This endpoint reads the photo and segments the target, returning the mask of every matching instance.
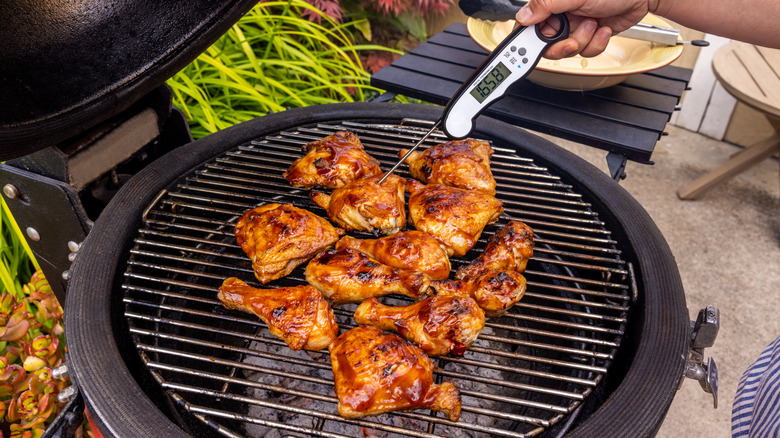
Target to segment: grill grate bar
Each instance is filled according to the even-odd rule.
[[[183,322],[156,316],[146,316],[136,312],[126,311],[127,318],[141,319],[152,322],[200,330],[214,330],[221,334],[239,337],[245,337],[246,333],[212,328],[199,324]],[[489,364],[480,364],[481,367],[517,373],[532,375],[586,385],[590,385],[589,381],[567,380],[568,376],[560,376],[553,374],[537,373],[532,370],[526,370],[518,368],[511,369],[499,365]],[[597,368],[587,367],[581,364],[561,361],[554,361],[540,357],[533,357],[515,353],[514,357],[524,359],[530,362],[536,362],[563,367],[598,372],[606,372]],[[209,312],[202,312],[180,307],[163,305],[156,308],[173,312],[178,312],[205,317],[212,317]],[[497,342],[507,343],[514,341],[512,339],[491,335],[485,335],[485,339]],[[136,300],[124,298],[123,303],[144,306],[153,306],[155,304]],[[267,342],[282,346],[282,342],[272,338],[262,338]],[[342,328],[351,328],[355,325],[341,324]],[[455,358],[447,358],[452,362],[460,362]],[[213,317],[220,318],[219,314]],[[494,353],[490,350],[489,354]]]
[[[186,257],[175,256],[152,251],[143,251],[136,249],[131,250],[137,254],[155,258],[164,261],[178,261],[197,266],[228,269],[236,269],[242,272],[254,273],[251,269],[232,266]],[[128,264],[137,264],[152,269],[163,271],[169,271],[196,276],[214,279],[224,279],[224,272],[213,274],[191,270],[188,270],[158,263],[142,263],[137,261],[133,261]],[[615,283],[611,283],[598,280],[591,280],[577,277],[555,276],[557,279],[591,284],[604,287],[617,287]],[[526,277],[535,275],[542,276],[553,276],[553,275],[528,269],[525,273]],[[556,263],[557,264],[572,267],[577,267],[584,268],[582,264],[562,263]],[[575,292],[586,294],[592,292],[583,289],[579,289]],[[159,277],[159,281],[166,281],[167,279]],[[627,288],[627,286],[621,285],[620,288]],[[600,294],[600,292],[596,291],[592,293]],[[289,278],[296,278],[294,275]]]
[[[223,257],[243,262],[246,260],[246,256],[241,256],[239,255],[202,249],[195,247],[191,247],[144,239],[136,239],[136,243],[140,245],[146,245],[155,247],[159,247],[167,249],[178,250],[182,252],[202,254],[203,255],[217,257]],[[143,251],[144,255],[155,256],[162,255],[159,253],[148,251]],[[185,261],[191,262],[193,259],[181,258]],[[140,250],[138,254],[142,253]]]
[[[580,214],[588,216],[594,216],[591,212],[560,208],[549,206],[544,209],[560,214],[550,214],[514,208],[505,207],[504,212],[509,213],[523,214],[533,218],[539,218],[557,221],[562,221],[586,225],[591,225],[599,227],[604,225],[601,221],[595,220],[573,217],[574,214]],[[181,189],[185,189],[195,193],[206,194],[217,196],[254,200],[258,198],[256,195],[245,195],[238,193],[230,192],[223,190],[208,188],[205,185],[215,185],[219,187],[232,188],[239,190],[251,190],[252,187],[235,184],[217,183],[199,178],[191,178],[187,181],[191,183],[196,182],[204,185],[204,186],[178,185]],[[515,202],[506,204],[528,207],[534,205],[526,203]],[[214,198],[211,202],[222,203],[228,202],[218,198]],[[253,205],[242,205],[243,209],[254,207]],[[596,229],[592,229],[588,231],[601,233],[603,231]],[[276,194],[274,190],[267,191],[272,194]],[[229,205],[236,205],[231,201]],[[588,230],[586,227],[581,230]]]
[[[167,233],[156,230],[148,229],[142,229],[139,234],[155,237],[164,240],[170,239],[191,242],[197,245],[206,245],[237,248],[239,246],[234,243],[229,243],[213,239],[201,238],[180,234]],[[189,246],[189,250],[192,250],[193,246]]]
[[[182,344],[186,344],[213,349],[245,354],[273,359],[284,362],[327,370],[331,369],[331,365],[309,362],[291,357],[268,353],[259,352],[248,348],[234,346],[187,337],[147,330],[133,327],[129,330],[132,334],[148,336],[158,339],[172,340]],[[510,388],[547,394],[580,401],[585,398],[583,394],[568,391],[558,390],[518,382],[498,381],[477,376],[465,376],[461,373],[443,369],[437,367],[434,372],[440,375],[457,379],[478,382],[495,387]]]
[[[599,326],[569,322],[565,321],[510,313],[507,317],[519,320],[528,321],[561,327],[599,333],[615,334],[622,335],[622,330],[617,330]],[[163,284],[179,286],[185,288],[189,287],[200,290],[211,291],[216,295],[218,288],[199,285],[195,286],[190,283],[145,275],[132,272],[128,272],[125,276],[158,282]],[[179,269],[174,269],[143,263],[136,261],[129,261],[128,265],[150,268],[154,267],[164,271],[186,274],[198,275],[198,272]],[[561,315],[567,315],[569,311],[552,308],[548,308],[550,313]],[[222,280],[224,275],[215,275],[203,276],[216,280]],[[580,313],[582,318],[590,318],[590,314],[586,313]],[[344,311],[336,308],[334,311],[343,313]],[[214,300],[214,304],[217,305],[218,301]],[[604,319],[598,317],[595,319]],[[490,326],[488,322],[486,325]]]
[[[222,382],[250,386],[256,388],[276,391],[284,394],[295,395],[315,400],[329,402],[335,405],[338,401],[336,397],[328,396],[322,396],[318,394],[302,391],[298,391],[279,386],[275,386],[258,383],[244,379],[233,378],[219,374],[189,368],[150,361],[146,364],[151,368],[177,373],[188,374],[192,376],[217,380]],[[469,412],[509,420],[520,421],[537,425],[549,426],[549,422],[536,418],[499,411],[488,410],[477,407],[464,404],[461,408],[461,412]],[[441,424],[446,424],[451,422],[442,418],[432,417],[422,417],[430,421],[438,422]],[[313,410],[297,408],[301,411],[293,411],[301,414],[312,415],[319,412]],[[284,407],[280,409],[288,410],[288,405],[279,405]],[[221,396],[230,395],[220,392]],[[405,414],[411,417],[416,415]],[[371,423],[374,425],[381,423]]]
[[[478,361],[454,357],[442,357],[440,359],[455,363],[472,365],[483,368],[530,375],[538,377],[562,381],[588,386],[595,386],[595,381],[587,379],[574,378],[553,373],[541,372],[536,371],[491,364]],[[515,354],[515,358],[526,360],[530,362],[538,362],[543,364],[556,366],[602,373],[607,372],[603,367],[595,367],[582,364],[548,359],[542,357],[519,354]],[[342,328],[350,329],[357,326],[353,324],[345,324]]]
[[[369,428],[416,437],[427,438],[441,437],[440,436],[362,420],[351,420],[347,421],[340,417],[323,413],[318,411],[311,411],[312,416],[344,423],[353,424],[363,428]],[[210,415],[222,414],[224,418],[239,419],[273,427],[277,424],[285,424],[237,414],[230,412],[220,411],[210,408],[201,407],[198,412]],[[457,427],[506,437],[521,438],[528,435],[472,424],[457,424]],[[274,408],[280,410],[290,410],[289,405],[283,404],[271,403],[243,396],[229,395],[232,400],[238,400],[245,403]],[[431,422],[446,425],[452,425],[453,423],[441,418],[411,413],[396,413],[396,415],[422,421]],[[165,383],[165,388],[194,392],[219,398],[221,394],[213,391],[203,391],[199,388],[194,388],[187,385]],[[295,428],[295,430],[307,430],[303,428]],[[316,432],[314,436],[321,436]]]
[[[534,254],[538,253],[552,255],[558,257],[567,257],[584,259],[595,263],[599,263],[625,265],[627,261],[617,258],[612,258],[597,256],[581,253],[566,251],[550,249],[541,246],[539,241],[536,239],[536,245],[534,249]]]
[[[202,362],[213,363],[243,369],[250,371],[271,374],[283,377],[290,376],[290,371],[286,370],[278,370],[271,368],[240,362],[216,358],[212,356],[206,356],[189,352],[186,353],[178,350],[154,346],[146,344],[139,344],[139,349],[146,352],[158,353],[164,355],[190,359],[195,359]],[[561,406],[510,397],[502,397],[487,393],[461,390],[462,395],[470,397],[504,402],[519,406],[531,407],[564,414],[570,411],[566,408]],[[333,386],[333,382],[330,380],[312,377],[304,374],[295,373],[295,378],[301,380],[321,384],[327,386]],[[279,386],[265,385],[268,388],[282,393],[285,389]],[[321,397],[325,401],[333,401],[335,404],[335,398],[331,397],[327,398]],[[262,385],[258,383],[254,385]]]
[[[625,323],[627,322],[626,318],[609,316],[610,315],[597,314],[593,312],[589,312],[569,310],[565,310],[538,305],[534,305],[522,302],[515,304],[521,308],[530,309],[552,313],[564,314],[581,318],[583,318],[620,323]],[[588,306],[592,308],[597,306]],[[535,293],[534,296],[539,297]],[[607,307],[607,305],[603,305],[603,307]],[[575,301],[574,299],[569,301]]]

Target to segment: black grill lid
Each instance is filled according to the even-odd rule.
[[[173,1],[169,0],[116,0],[110,1],[76,0],[72,1],[44,0],[34,1],[10,0],[0,5],[0,15],[4,17],[4,24],[0,28],[0,141],[0,161],[21,156],[55,144],[112,117],[158,86],[190,62],[225,32],[255,4],[257,0],[235,0],[218,2],[210,0]]]

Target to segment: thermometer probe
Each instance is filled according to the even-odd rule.
[[[442,116],[433,126],[378,182],[382,183],[416,149],[440,126],[445,135],[453,141],[468,137],[474,129],[477,116],[493,102],[506,94],[510,85],[530,74],[547,48],[551,45],[568,37],[569,33],[569,22],[563,14],[554,15],[560,22],[558,33],[551,37],[544,36],[540,30],[541,23],[531,27],[520,26],[512,31],[492,52],[461,86],[446,105]]]

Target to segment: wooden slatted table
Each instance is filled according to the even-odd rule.
[[[484,114],[509,123],[608,151],[636,162],[649,163],[655,146],[686,88],[691,76],[691,69],[668,66],[651,72],[632,76],[622,83],[605,89],[582,92],[560,91],[536,85],[528,81],[521,81],[513,86],[508,95],[491,105]],[[470,74],[486,58],[487,52],[476,44],[468,35],[465,24],[456,22],[372,76],[371,84],[381,89],[441,105],[445,104]]]
[[[712,65],[715,75],[725,89],[737,99],[762,112],[775,130],[773,135],[750,146],[734,155],[730,160],[679,190],[677,195],[682,199],[698,199],[720,184],[750,168],[780,151],[780,75],[780,50],[764,48],[741,42],[732,42],[718,49],[713,58]]]

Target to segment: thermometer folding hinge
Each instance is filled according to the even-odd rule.
[[[718,402],[718,371],[714,359],[710,357],[705,364],[704,357],[704,349],[712,346],[718,333],[720,322],[719,310],[713,306],[709,306],[700,310],[696,321],[691,321],[690,350],[684,372],[684,376],[698,381],[704,391],[712,394],[714,403],[714,408],[717,408]]]

